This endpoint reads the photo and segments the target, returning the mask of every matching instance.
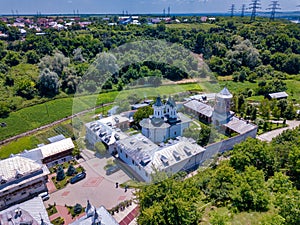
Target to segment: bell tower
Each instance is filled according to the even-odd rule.
[[[233,96],[232,95],[226,87],[222,90],[222,91],[217,94],[216,93],[216,97],[213,115],[213,123],[218,126],[219,125],[227,123],[230,119],[231,115],[230,111],[230,107],[231,101]]]

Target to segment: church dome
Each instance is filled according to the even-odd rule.
[[[156,101],[154,105],[154,106],[159,107],[165,106],[164,105],[162,102],[160,97],[157,97]]]

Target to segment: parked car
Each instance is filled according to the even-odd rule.
[[[106,171],[106,175],[110,175],[118,171],[119,170],[121,169],[117,166],[119,165],[113,165],[115,166],[110,166]]]
[[[86,177],[86,173],[85,172],[81,172],[83,173],[80,173],[70,179],[70,183],[73,184],[85,178]]]
[[[42,198],[43,201],[47,201],[50,197],[48,192],[43,192],[38,195],[38,196]]]

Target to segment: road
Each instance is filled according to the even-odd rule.
[[[257,136],[257,138],[263,141],[265,141],[270,142],[272,139],[280,134],[285,130],[292,129],[298,126],[300,126],[300,121],[286,121],[287,125],[289,126],[287,127],[282,128],[267,132],[263,134]]]

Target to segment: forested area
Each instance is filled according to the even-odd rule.
[[[136,193],[140,205],[141,213],[138,219],[139,224],[210,224],[214,225],[229,224],[244,224],[285,225],[296,225],[300,223],[300,155],[300,127],[293,130],[288,130],[277,137],[270,143],[262,142],[257,139],[250,139],[235,146],[233,150],[218,158],[206,168],[200,169],[197,175],[186,179],[184,172],[167,179],[160,174],[154,177],[154,184],[142,186]]]
[[[177,43],[197,54],[203,54],[203,57],[216,77],[231,75],[233,80],[237,82],[243,82],[247,81],[256,83],[257,88],[249,90],[242,96],[247,97],[255,95],[265,95],[271,92],[287,90],[286,80],[299,80],[300,60],[300,28],[296,24],[292,24],[286,21],[279,21],[271,22],[266,19],[261,18],[251,24],[247,18],[219,18],[211,24],[203,24],[196,22],[198,18],[189,18],[190,24],[181,24],[177,28],[175,24],[161,24],[150,26],[145,24],[140,26],[130,25],[109,26],[100,20],[92,18],[93,22],[86,30],[80,30],[75,26],[67,30],[45,29],[45,35],[36,35],[32,30],[28,30],[25,39],[15,27],[9,27],[0,21],[0,30],[9,35],[7,40],[0,40],[0,80],[1,86],[0,111],[1,117],[5,117],[11,111],[51,99],[65,97],[74,93],[79,82],[99,52],[110,51],[126,43],[136,41],[155,40],[160,39],[172,43]],[[164,63],[157,63],[156,58],[147,59],[143,62],[130,64],[131,61],[136,61],[134,52],[126,58],[127,64],[116,70],[111,79],[102,84],[104,89],[122,90],[124,86],[138,79],[141,84],[148,81],[155,85],[159,84],[158,76],[173,80],[179,80],[194,75],[188,73],[191,69],[184,70],[180,62],[175,62],[171,65]],[[93,92],[99,84],[91,79],[83,88]],[[189,66],[197,66],[192,60],[188,58]],[[174,51],[171,50],[164,55],[174,55]]]

